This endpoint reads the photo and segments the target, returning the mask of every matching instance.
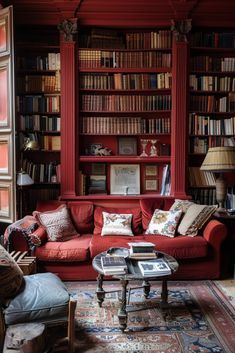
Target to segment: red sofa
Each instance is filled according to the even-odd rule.
[[[34,246],[34,254],[37,258],[38,267],[39,271],[48,271],[58,274],[62,280],[92,280],[96,278],[97,274],[92,267],[92,259],[99,253],[111,247],[128,247],[128,242],[139,241],[150,241],[156,244],[156,249],[167,253],[175,257],[179,263],[179,270],[174,274],[174,279],[218,279],[221,275],[221,246],[228,233],[225,225],[214,219],[210,219],[198,235],[194,237],[178,235],[173,238],[157,235],[150,235],[144,234],[153,213],[156,208],[168,210],[175,200],[170,198],[150,199],[136,200],[134,204],[128,204],[125,200],[117,205],[113,204],[98,204],[88,201],[72,201],[68,202],[56,201],[38,203],[37,211],[53,210],[63,203],[67,204],[75,227],[80,236],[63,242],[47,241],[47,235],[45,229],[38,225],[33,216],[27,216],[8,227],[5,233],[5,242],[9,244],[10,249],[23,251],[31,249],[33,239],[39,239],[38,246]],[[101,236],[102,220],[102,213],[105,209],[108,213],[133,213],[132,225],[134,237],[115,235],[109,235]]]

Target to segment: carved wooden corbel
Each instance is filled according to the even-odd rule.
[[[187,36],[190,31],[191,31],[192,25],[192,20],[190,19],[187,19],[183,20],[175,21],[177,20],[171,20],[172,26],[171,24],[171,29],[175,37],[177,42],[182,41],[186,42],[188,41]]]
[[[63,34],[64,38],[65,41],[69,42],[74,40],[74,35],[77,34],[77,19],[69,20],[70,19],[66,19],[62,21],[58,26],[59,31]]]

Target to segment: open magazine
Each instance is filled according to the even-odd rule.
[[[171,270],[169,266],[166,261],[162,258],[157,258],[157,259],[146,261],[139,261],[138,264],[140,271],[143,276],[162,276],[166,275],[171,274]]]

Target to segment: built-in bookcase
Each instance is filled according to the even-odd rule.
[[[225,32],[201,31],[192,33],[190,41],[190,69],[189,84],[190,88],[189,111],[189,151],[190,155],[189,174],[189,180],[192,196],[202,203],[216,203],[215,197],[214,182],[212,178],[206,178],[206,184],[201,182],[199,168],[209,147],[220,146],[235,146],[235,31],[229,31]]]
[[[16,57],[15,61],[16,83],[15,87],[16,93],[16,123],[18,156],[17,161],[17,170],[22,169],[31,176],[34,181],[30,191],[30,199],[32,204],[27,203],[27,208],[25,212],[35,209],[37,200],[55,199],[58,198],[60,191],[60,157],[61,143],[60,128],[61,124],[60,109],[60,91],[61,87],[60,72],[60,56],[58,38],[59,37],[57,31],[53,41],[49,30],[46,41],[38,29],[32,29],[30,35],[24,27],[17,35],[16,42]],[[37,45],[35,39],[38,38]]]
[[[133,173],[133,168],[128,169],[130,165],[137,165],[135,178],[133,183],[139,183],[137,194],[169,194],[169,184],[166,189],[162,186],[163,172],[165,165],[170,165],[171,153],[171,111],[172,105],[171,98],[172,76],[171,70],[172,64],[172,36],[170,30],[166,29],[141,31],[100,29],[93,29],[85,30],[78,38],[79,113],[79,175],[80,195],[99,194],[113,195],[113,183],[120,182],[119,189],[119,194],[136,194],[135,188],[132,193],[131,184],[127,189],[128,181],[121,180],[127,177],[127,173]],[[123,175],[118,179],[113,179],[112,172],[117,164],[121,167],[117,170],[120,174],[123,167]]]

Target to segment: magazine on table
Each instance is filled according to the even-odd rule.
[[[157,259],[146,261],[140,261],[138,262],[138,266],[142,275],[145,276],[162,276],[166,275],[171,274],[171,270],[169,266],[166,261],[162,258],[157,258]]]
[[[105,256],[101,258],[102,269],[103,269],[104,274],[123,274],[127,272],[127,266],[125,258],[121,256]]]

